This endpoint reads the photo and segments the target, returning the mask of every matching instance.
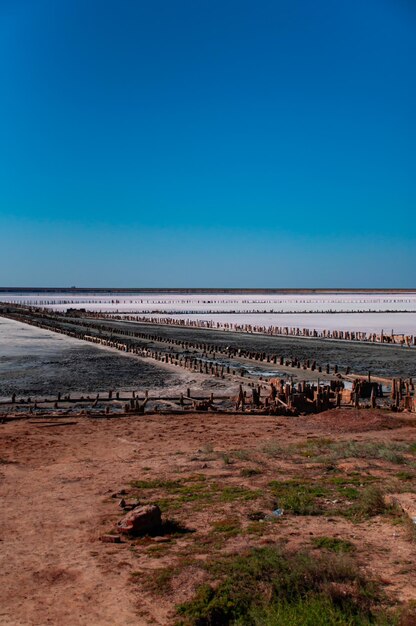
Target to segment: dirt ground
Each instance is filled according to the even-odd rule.
[[[205,579],[203,562],[221,553],[239,551],[249,546],[282,542],[293,548],[309,546],[314,537],[327,536],[345,539],[353,544],[355,557],[368,575],[380,580],[390,601],[398,603],[416,599],[415,545],[401,516],[379,514],[359,521],[338,514],[336,500],[328,499],[324,504],[335,509],[333,515],[297,515],[284,511],[282,516],[270,522],[250,521],[250,515],[260,510],[270,514],[276,504],[270,492],[270,481],[310,475],[322,479],[335,470],[338,476],[356,476],[381,481],[386,491],[413,490],[416,486],[416,463],[404,447],[416,441],[416,419],[377,411],[349,409],[296,418],[242,415],[191,414],[98,419],[78,418],[71,423],[24,419],[0,424],[0,482],[2,505],[0,540],[1,551],[0,624],[21,626],[53,624],[58,626],[168,624],[175,622],[175,605],[191,597],[196,585]],[[141,502],[158,501],[164,515],[191,532],[179,532],[153,538],[123,540],[120,544],[105,543],[100,539],[123,514],[118,504],[125,490],[124,498],[138,497]],[[391,457],[373,457],[320,459],[316,447],[324,449],[341,442],[376,444],[391,452]],[[402,446],[404,457],[394,457],[392,450]],[[155,577],[155,573],[165,573],[164,579]]]

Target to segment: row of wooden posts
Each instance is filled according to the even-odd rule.
[[[216,396],[212,393],[206,397],[194,397],[189,387],[185,395],[170,397],[150,397],[147,391],[142,398],[133,391],[130,398],[110,389],[107,394],[97,394],[95,398],[88,396],[73,397],[59,393],[56,398],[32,399],[17,398],[14,393],[11,399],[11,405],[27,406],[30,414],[37,410],[43,413],[61,409],[68,414],[67,405],[81,405],[80,414],[88,415],[101,414],[108,415],[112,413],[121,414],[143,414],[149,402],[153,403],[151,411],[160,413],[160,402],[166,410],[166,405],[176,407],[181,410],[208,411],[241,411],[260,412],[269,414],[292,415],[315,413],[332,408],[350,405],[359,408],[370,406],[374,409],[377,405],[376,399],[380,395],[376,383],[371,384],[370,404],[360,402],[363,396],[367,397],[361,380],[356,380],[351,391],[344,391],[342,381],[332,381],[326,385],[303,382],[295,384],[276,379],[267,386],[252,384],[251,393],[240,384],[238,394],[235,398],[228,396]],[[416,411],[416,397],[411,395],[409,387],[409,394],[400,398],[397,392],[390,406],[397,410]],[[49,410],[46,405],[51,405]]]
[[[51,315],[31,310],[26,313],[20,312],[7,315],[33,325],[102,345],[108,346],[126,352],[131,352],[139,356],[152,358],[159,361],[217,377],[223,378],[227,375],[242,376],[244,371],[241,366],[237,368],[215,362],[218,352],[230,358],[234,357],[289,366],[299,368],[322,371],[322,367],[318,366],[315,361],[307,360],[302,363],[297,359],[287,359],[263,352],[256,352],[198,342],[192,342],[146,334],[119,328],[116,333],[130,338],[181,346],[184,351],[195,349],[202,351],[202,359],[192,355],[179,355],[175,352],[167,352],[140,346],[133,341],[120,341],[111,336],[113,329],[92,321],[71,323],[62,315]],[[280,391],[265,401],[266,409],[273,403],[279,407],[283,405],[289,410],[295,409],[305,411],[312,408],[309,403],[313,403],[314,410],[321,410],[331,405],[340,406],[341,402],[343,385],[342,381],[334,380],[326,387],[298,383],[297,387],[289,383],[282,390],[283,380],[272,382],[272,390],[275,383]],[[393,379],[392,384],[391,398],[396,409],[403,405],[408,410],[414,410],[414,386],[412,380]],[[372,383],[369,376],[368,381],[354,380],[350,402],[359,407],[360,397],[370,397],[371,406],[376,406],[376,398],[382,396],[382,387],[377,383]],[[140,412],[146,407],[147,397],[144,403],[136,399],[130,409]],[[251,405],[258,408],[260,397],[253,386]],[[92,334],[79,330],[79,326],[100,331],[100,333]],[[244,407],[245,401],[239,397],[237,407]],[[330,368],[328,364],[324,370],[330,374]],[[338,367],[334,365],[333,372],[338,373]],[[14,394],[13,403],[17,399]]]
[[[108,313],[95,313],[87,312],[90,317],[106,317],[110,319],[133,321],[140,323],[186,327],[205,329],[212,329],[253,334],[264,334],[272,336],[315,338],[389,344],[405,345],[409,347],[416,346],[416,335],[409,334],[385,333],[381,330],[381,333],[348,330],[326,329],[321,330],[306,328],[285,326],[241,324],[198,319],[163,317],[157,316],[120,315]]]
[[[329,374],[336,374],[340,372],[338,364],[332,366],[328,363],[324,366],[317,364],[316,360],[306,359],[302,361],[295,357],[288,358],[274,353],[244,349],[198,341],[186,341],[154,334],[121,328],[114,329],[111,325],[106,326],[104,322],[96,322],[92,320],[68,320],[62,313],[61,315],[30,309],[27,314],[20,313],[23,317],[22,321],[35,325],[44,324],[43,327],[72,336],[122,350],[127,352],[131,351],[142,356],[150,356],[161,361],[166,353],[139,347],[134,342],[118,341],[113,337],[114,334],[131,339],[164,344],[172,347],[176,346],[185,351],[195,350],[201,352],[202,359],[209,359],[215,361],[218,355],[231,359],[237,358],[252,361],[277,365]],[[193,356],[188,356],[185,366],[190,369],[198,370],[200,366],[199,359]],[[77,330],[68,330],[61,327],[67,325],[99,331],[95,335]],[[180,360],[174,352],[166,362],[175,362]],[[345,371],[346,376],[351,373],[348,366]],[[8,314],[16,319],[16,314]],[[233,369],[241,372],[241,367]],[[206,373],[215,373],[215,365],[214,372],[210,371]],[[218,365],[217,370],[222,366]]]

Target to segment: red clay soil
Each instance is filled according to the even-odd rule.
[[[0,538],[1,553],[0,624],[26,626],[50,624],[62,626],[164,624],[174,623],[174,605],[191,596],[197,583],[205,577],[197,562],[207,558],[215,547],[208,542],[213,523],[226,517],[239,518],[245,528],[249,511],[268,506],[266,488],[271,479],[291,477],[297,464],[280,456],[273,458],[264,455],[263,446],[271,442],[282,445],[322,438],[379,442],[411,442],[416,440],[415,419],[378,411],[348,409],[299,418],[278,418],[269,416],[200,414],[165,416],[142,416],[104,420],[78,418],[75,424],[59,425],[59,419],[52,426],[25,419],[0,425],[0,480],[2,507]],[[252,535],[243,532],[226,540],[219,550],[235,551],[253,545],[285,541],[292,547],[309,545],[312,537],[324,535],[340,537],[354,542],[358,561],[369,575],[380,578],[390,599],[400,602],[416,598],[416,573],[413,545],[409,539],[406,527],[379,516],[357,524],[341,517],[285,516],[265,535]],[[204,508],[185,505],[175,511],[175,520],[196,531],[165,544],[157,540],[108,544],[99,538],[112,529],[122,513],[114,494],[123,489],[131,491],[130,482],[136,480],[179,480],[196,474],[221,485],[259,490],[265,496],[257,502],[238,500]],[[169,591],[159,597],[146,584],[146,578],[157,568],[175,566],[186,553],[197,554],[195,562],[177,570]],[[355,468],[381,475],[396,475],[403,468],[384,461],[353,459],[344,462]],[[244,478],[240,472],[255,462],[262,468],[260,474]],[[302,472],[315,471],[314,464],[305,459]],[[231,462],[227,457],[236,453]],[[132,582],[137,571],[137,583]]]

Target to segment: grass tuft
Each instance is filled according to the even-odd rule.
[[[218,582],[200,586],[192,600],[179,606],[178,611],[181,618],[176,625],[189,626],[225,626],[229,625],[254,626],[299,626],[304,625],[317,626],[362,626],[372,623],[371,603],[376,597],[375,586],[366,581],[351,558],[344,554],[311,554],[307,552],[290,553],[276,547],[252,549],[244,555],[228,557],[213,563],[208,569]]]
[[[328,550],[332,552],[339,553],[348,553],[352,552],[355,548],[353,544],[349,541],[333,537],[321,536],[323,537],[316,537],[312,539],[312,543],[316,548]]]
[[[290,481],[272,481],[269,485],[273,494],[277,499],[277,506],[295,515],[319,515],[324,512],[320,503],[320,499],[328,494],[327,488],[298,480],[292,480]]]
[[[214,531],[221,533],[229,537],[238,535],[241,530],[241,525],[238,518],[225,518],[214,523],[213,526]]]
[[[260,469],[254,468],[244,468],[240,471],[240,475],[243,477],[251,477],[262,474],[262,472]]]
[[[339,513],[355,521],[359,521],[385,513],[388,507],[385,503],[381,490],[373,486],[369,486],[360,492],[359,496],[352,506],[340,510]]]

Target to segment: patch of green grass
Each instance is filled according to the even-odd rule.
[[[351,552],[355,549],[353,544],[349,541],[333,537],[321,536],[323,537],[314,537],[312,540],[312,544],[317,548],[329,550],[329,551],[339,553],[347,553]]]
[[[262,447],[262,451],[268,456],[276,458],[289,458],[299,456],[313,460],[320,463],[329,464],[341,459],[354,458],[379,459],[396,464],[404,464],[410,462],[404,455],[406,454],[416,454],[416,444],[410,444],[399,442],[392,442],[388,443],[347,441],[336,442],[328,438],[317,438],[298,443],[284,446],[279,442],[275,441],[269,441]]]
[[[344,611],[328,598],[322,595],[303,598],[299,598],[296,602],[289,603],[284,601],[277,602],[271,606],[252,610],[251,617],[253,626],[369,626],[375,622],[366,614],[362,615]]]
[[[307,458],[315,457],[322,454],[333,444],[333,440],[329,438],[316,438],[299,443],[294,445],[294,447],[298,454]]]
[[[346,517],[355,521],[360,521],[378,515],[385,513],[388,508],[385,503],[381,490],[374,486],[370,486],[360,491],[354,504],[349,507],[339,509],[338,513]]]
[[[287,458],[298,456],[304,457],[323,464],[333,464],[335,461],[350,458],[378,459],[397,464],[412,463],[405,455],[416,454],[416,443],[409,444],[402,442],[392,442],[388,443],[378,442],[342,441],[336,442],[327,438],[318,438],[286,446],[282,446],[279,442],[270,441],[263,447],[263,451],[270,456],[274,457]]]
[[[397,478],[402,481],[410,481],[416,478],[416,476],[414,473],[407,471],[401,471],[396,474],[396,476]]]
[[[374,477],[363,476],[357,473],[352,473],[350,474],[344,474],[331,477],[328,481],[330,483],[341,487],[348,486],[363,486],[368,480],[372,481]]]
[[[182,507],[182,503],[178,500],[176,500],[171,497],[158,497],[153,500],[155,504],[157,504],[161,510],[162,513],[166,513],[168,512],[173,513],[180,510]]]
[[[356,488],[347,486],[345,487],[339,487],[338,490],[338,494],[348,499],[349,500],[354,500],[358,499],[360,494],[358,490]]]
[[[276,546],[258,549],[252,549],[244,554],[230,556],[209,564],[208,569],[216,584],[204,584],[198,588],[193,599],[179,606],[177,611],[181,617],[176,625],[184,626],[292,626],[364,626],[374,623],[370,605],[377,597],[375,586],[366,581],[349,555],[341,554],[313,554],[306,552],[291,553]]]
[[[363,476],[356,475],[325,476],[307,479],[297,478],[285,481],[272,481],[269,486],[274,497],[276,507],[284,509],[285,513],[297,515],[340,515],[352,520],[357,521],[387,512],[389,508],[385,505],[382,491],[373,484],[377,479],[371,476]]]
[[[197,507],[217,502],[223,502],[248,501],[256,499],[261,495],[260,491],[250,489],[236,485],[226,485],[220,484],[214,481],[207,480],[204,475],[194,475],[188,477],[176,480],[164,480],[132,481],[131,486],[139,490],[145,490],[151,493],[147,497],[157,503],[163,512],[174,511],[179,510],[184,504],[194,503]]]
[[[241,526],[240,521],[236,518],[228,518],[214,522],[213,527],[214,532],[218,532],[228,536],[237,536],[241,530]]]
[[[279,441],[271,440],[264,444],[261,449],[267,455],[274,458],[290,458],[296,456],[301,456],[309,458],[322,454],[332,445],[333,440],[329,438],[316,438],[292,444],[282,445]]]
[[[261,496],[261,492],[257,490],[256,491],[243,487],[237,486],[225,486],[221,489],[220,487],[218,494],[218,500],[221,502],[234,502],[238,500],[247,501],[255,500]]]
[[[332,485],[336,487],[336,491],[338,495],[347,500],[357,500],[361,497],[362,490],[380,479],[367,475],[364,476],[358,473],[350,473],[352,474],[333,476],[327,481],[332,487]]]
[[[322,462],[326,462],[349,458],[372,459],[383,460],[395,464],[403,464],[407,461],[403,454],[410,452],[410,447],[407,443],[393,442],[389,443],[367,442],[338,442],[330,444],[325,450],[320,450],[317,452]]]
[[[272,481],[269,485],[273,494],[277,499],[277,506],[295,515],[319,515],[323,513],[323,509],[319,499],[328,495],[328,489],[324,486],[299,480],[291,480],[289,481]]]
[[[253,626],[413,626],[416,622],[416,612],[413,608],[408,614],[401,609],[394,608],[382,609],[376,607],[369,614],[343,611],[337,604],[327,600],[329,599],[325,596],[302,599],[295,604],[282,603],[269,607],[262,613],[254,614],[256,619]]]
[[[171,590],[171,585],[173,578],[180,572],[179,568],[172,566],[161,568],[154,570],[144,578],[142,575],[142,581],[145,582],[145,586],[146,590],[155,594],[163,595],[164,594]]]
[[[174,491],[181,486],[181,482],[178,480],[164,480],[156,479],[152,480],[136,480],[131,482],[131,487],[139,489],[162,489],[170,491]]]

